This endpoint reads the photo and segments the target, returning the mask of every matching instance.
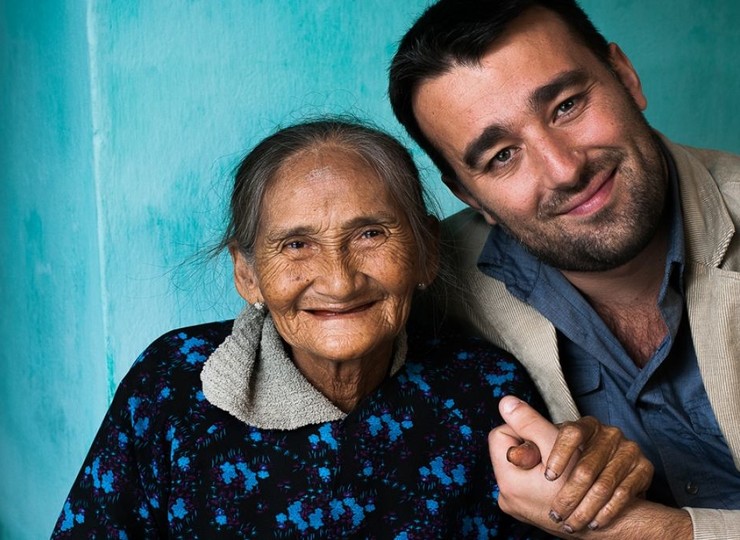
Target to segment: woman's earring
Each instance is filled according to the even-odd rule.
[[[263,302],[258,302],[260,301],[253,303],[253,307],[257,310],[261,312],[263,312],[264,311],[265,305]]]
[[[418,283],[417,285],[417,289],[421,290],[425,290],[427,287],[428,286],[424,283]]]

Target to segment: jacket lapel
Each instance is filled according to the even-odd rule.
[[[533,308],[509,294],[504,283],[491,278],[478,270],[477,261],[490,229],[481,216],[469,208],[445,220],[443,245],[450,249],[451,260],[455,261],[458,284],[447,291],[449,302],[449,312],[453,319],[462,320],[474,327],[478,334],[514,355],[526,368],[546,402],[551,418],[555,423],[580,417],[559,364],[556,331],[552,324]]]
[[[736,231],[717,183],[704,165],[682,147],[668,143],[678,168],[686,244],[687,260],[685,274],[687,310],[699,368],[707,394],[717,420],[735,460],[735,465],[740,469],[740,401],[740,312],[740,273],[719,268],[725,261],[729,245]]]
[[[513,353],[525,366],[546,401],[553,422],[557,423],[577,419],[580,415],[567,385],[560,365],[556,332],[554,326],[533,308],[501,290],[496,292],[497,301],[485,304],[488,320],[496,319],[492,327],[507,339],[499,345]],[[488,279],[497,286],[504,286],[499,282]],[[503,312],[509,314],[502,317]]]
[[[738,356],[740,349],[740,276],[736,273],[692,263],[686,267],[687,287],[686,297],[692,336],[694,342],[699,367],[707,394],[719,424],[735,459],[736,468],[740,469],[740,401],[740,360]]]

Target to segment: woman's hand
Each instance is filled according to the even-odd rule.
[[[636,444],[625,439],[618,428],[603,425],[592,417],[584,417],[575,422],[568,422],[556,427],[523,402],[513,397],[502,398],[500,410],[507,424],[493,431],[489,440],[492,459],[501,491],[500,503],[503,509],[516,517],[550,530],[569,533],[581,530],[587,526],[591,529],[607,527],[634,499],[643,495],[652,480],[653,466],[643,455]],[[501,454],[505,447],[505,460],[523,471],[538,470],[536,476],[507,472],[502,465]],[[551,523],[542,523],[543,516],[547,516]]]
[[[584,417],[576,421],[560,424],[557,438],[547,460],[545,476],[551,481],[560,477],[580,450],[580,454],[552,505],[550,516],[555,522],[565,521],[574,530],[579,530],[586,524],[592,529],[608,526],[636,497],[643,497],[652,480],[654,468],[635,442],[626,439],[619,428],[602,424],[593,417]]]

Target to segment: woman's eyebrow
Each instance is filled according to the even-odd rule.
[[[349,229],[370,225],[379,224],[384,224],[398,220],[393,214],[386,212],[377,212],[377,213],[359,216],[352,219],[345,223],[345,227]]]
[[[265,235],[268,241],[276,241],[291,237],[300,236],[308,236],[315,235],[319,229],[315,227],[307,225],[296,225],[294,226],[278,227],[268,231]],[[342,229],[351,229],[364,226],[378,224],[386,224],[397,220],[392,213],[384,212],[378,212],[376,213],[358,216],[342,223]]]
[[[271,230],[265,235],[268,241],[272,242],[295,236],[307,236],[315,233],[316,229],[315,228],[303,225],[296,225],[298,226],[279,227]]]

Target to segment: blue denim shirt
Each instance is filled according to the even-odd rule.
[[[553,324],[557,331],[561,367],[581,414],[594,416],[604,423],[619,426],[627,437],[636,441],[655,467],[655,477],[648,496],[650,500],[676,506],[740,509],[740,478],[708,400],[699,370],[684,303],[683,277],[684,259],[684,241],[677,175],[671,156],[664,149],[670,172],[670,194],[666,215],[669,220],[669,244],[658,306],[669,331],[664,340],[643,368],[637,367],[611,331],[575,287],[557,270],[539,261],[499,227],[493,227],[478,263],[479,269],[486,274],[505,283],[510,293],[535,308]]]

